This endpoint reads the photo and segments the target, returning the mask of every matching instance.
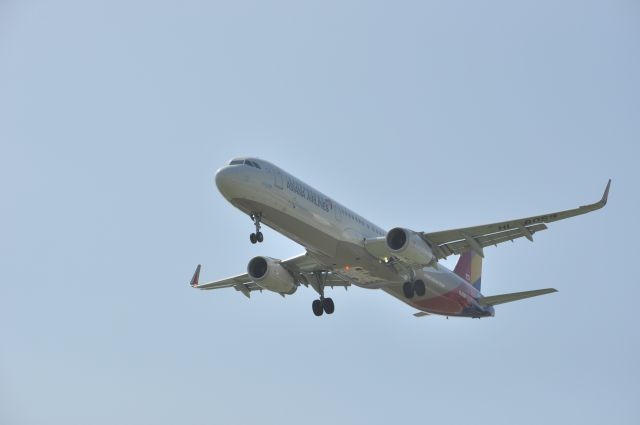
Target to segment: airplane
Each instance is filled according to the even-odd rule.
[[[301,285],[313,288],[320,296],[311,303],[314,316],[334,314],[335,306],[332,298],[324,296],[326,288],[355,286],[370,289],[379,289],[418,310],[413,316],[420,317],[431,315],[478,318],[495,316],[494,306],[558,291],[553,288],[486,296],[481,293],[481,276],[484,248],[524,237],[531,241],[535,233],[548,229],[546,224],[598,210],[606,205],[611,184],[610,178],[601,199],[595,203],[568,210],[477,226],[433,232],[421,232],[399,227],[386,231],[329,197],[268,161],[250,157],[234,158],[216,172],[215,183],[221,194],[235,207],[250,217],[256,230],[249,237],[252,245],[264,241],[260,226],[264,224],[303,246],[306,252],[292,258],[281,260],[265,256],[254,257],[249,262],[245,273],[221,280],[205,283],[199,283],[201,265],[197,266],[190,283],[193,288],[208,290],[232,287],[249,298],[252,292],[267,290],[284,296],[294,294]],[[439,260],[460,255],[453,272],[441,264]]]

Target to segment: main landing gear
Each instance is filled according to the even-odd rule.
[[[409,299],[413,298],[415,294],[419,296],[424,296],[426,292],[425,283],[421,280],[416,280],[412,282],[410,281],[405,282],[402,287],[405,297]]]
[[[313,301],[312,304],[312,309],[315,316],[320,316],[324,313],[331,315],[335,310],[335,306],[333,300],[330,298],[324,298],[324,289],[326,281],[327,276],[327,272],[314,272],[315,282],[310,282],[311,286],[317,291],[320,296],[320,298]]]
[[[313,301],[312,305],[312,309],[315,316],[320,316],[324,313],[328,314],[332,314],[335,310],[334,301],[330,298],[321,298]]]
[[[262,215],[262,213],[253,213],[249,215],[251,219],[254,223],[256,230],[256,232],[250,234],[250,240],[252,244],[264,242],[263,241],[264,238],[262,232],[260,232],[260,226]]]

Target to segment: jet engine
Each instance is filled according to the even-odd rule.
[[[393,255],[403,261],[415,266],[426,266],[436,261],[436,259],[430,247],[417,233],[407,229],[399,228],[394,228],[386,234],[386,243],[388,248]]]
[[[252,259],[247,266],[247,272],[250,278],[259,286],[264,289],[283,294],[293,294],[297,289],[296,283],[292,275],[281,265],[279,261],[272,258],[259,256]]]

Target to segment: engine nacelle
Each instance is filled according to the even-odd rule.
[[[436,259],[429,245],[416,233],[410,230],[401,228],[394,228],[387,233],[386,238],[387,247],[394,256],[405,262],[415,266],[426,266],[436,261]]]
[[[292,294],[297,290],[297,286],[293,277],[278,261],[272,258],[259,256],[252,259],[247,266],[247,272],[250,278],[259,286],[264,289],[283,294]]]

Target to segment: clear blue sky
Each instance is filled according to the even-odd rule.
[[[267,424],[512,423],[638,424],[640,381],[638,253],[640,102],[640,4],[636,1],[449,1],[433,2],[325,1],[321,2],[105,1],[3,1],[0,7],[0,423],[13,425],[262,423]],[[250,220],[225,202],[213,186],[214,171],[232,156],[253,155],[268,159],[385,228],[401,225],[417,230],[434,231],[574,207],[599,199],[607,179],[613,179],[609,205],[602,211],[555,224],[534,239],[487,249],[482,288],[487,295],[554,286],[559,293],[498,307],[495,319],[413,318],[411,308],[377,291],[335,289],[336,314],[318,319],[311,313],[312,290],[303,288],[287,300],[265,292],[248,300],[234,290],[201,293],[187,287],[196,263],[202,263],[204,280],[241,273],[251,257],[262,254],[284,259],[302,248],[267,229],[263,245],[249,244]]]

